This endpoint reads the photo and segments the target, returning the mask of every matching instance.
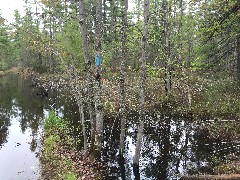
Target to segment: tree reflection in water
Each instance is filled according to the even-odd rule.
[[[127,117],[128,121],[126,143],[125,156],[119,158],[118,153],[118,149],[120,130],[119,132],[120,124],[119,119],[115,120],[110,118],[109,116],[105,117],[104,145],[103,150],[103,159],[106,163],[108,168],[109,179],[129,179],[159,179],[163,180],[180,179],[180,175],[191,174],[197,172],[206,173],[210,173],[207,161],[214,155],[223,156],[220,154],[212,153],[213,151],[211,144],[211,140],[208,138],[206,133],[202,132],[204,134],[199,134],[198,127],[196,123],[191,122],[191,119],[187,119],[183,117],[169,116],[163,114],[159,112],[155,112],[147,114],[145,124],[143,142],[139,169],[134,169],[132,166],[132,159],[136,141],[137,124],[138,116],[137,112],[130,112]],[[114,131],[111,130],[114,126]]]
[[[216,143],[212,142],[207,133],[202,130],[198,131],[198,125],[183,117],[168,116],[158,112],[147,113],[144,130],[143,144],[139,169],[133,173],[133,169],[132,165],[136,140],[138,116],[138,112],[132,111],[127,114],[127,126],[125,148],[126,146],[124,158],[118,156],[120,130],[120,121],[117,115],[111,115],[106,113],[104,119],[104,135],[102,151],[102,159],[105,163],[107,168],[109,179],[142,179],[179,179],[179,175],[186,174],[190,174],[196,172],[207,172],[206,162],[214,155],[221,157],[226,156],[228,152],[216,151],[217,148],[225,147],[227,144]],[[42,120],[50,110],[56,110],[58,115],[62,116],[70,122],[70,133],[75,139],[76,145],[81,149],[83,144],[82,143],[81,123],[79,121],[78,109],[75,103],[62,96],[62,92],[57,89],[49,91],[49,96],[46,98],[36,95],[38,90],[31,87],[31,82],[23,79],[15,75],[0,76],[0,150],[8,142],[9,128],[12,124],[11,119],[16,118],[20,124],[21,132],[24,133],[30,130],[31,139],[29,143],[29,149],[33,152],[37,151],[39,143],[39,135],[42,131]],[[86,119],[90,119],[89,118],[86,112]]]
[[[9,131],[8,133],[8,128],[10,125],[9,117],[8,116],[4,111],[4,109],[0,109],[1,113],[0,114],[0,150],[1,148],[4,144],[5,143],[7,142],[7,138]]]
[[[13,74],[9,74],[4,76],[0,76],[0,147],[7,143],[8,129],[11,124],[11,118],[15,118],[19,121],[22,133],[25,133],[26,130],[30,130],[31,132],[32,141],[30,143],[30,147],[31,151],[35,151],[37,147],[37,141],[36,136],[37,138],[39,132],[41,132],[42,126],[41,128],[42,121],[47,112],[51,110],[57,109],[61,109],[59,103],[57,103],[59,94],[54,92],[49,99],[37,96],[38,89],[31,88],[31,81],[29,80],[23,79],[17,75]],[[61,101],[61,106],[63,106],[67,103]]]

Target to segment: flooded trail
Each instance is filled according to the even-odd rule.
[[[145,125],[140,163],[139,172],[133,172],[132,162],[135,151],[137,124],[139,117],[137,112],[129,112],[127,116],[128,122],[126,128],[125,154],[123,159],[119,158],[118,153],[120,129],[120,121],[117,116],[111,116],[106,113],[104,117],[104,132],[102,152],[102,161],[106,165],[107,179],[113,180],[124,179],[147,179],[176,180],[185,175],[213,173],[211,162],[228,161],[228,157],[235,155],[239,155],[240,149],[240,143],[238,139],[230,138],[227,132],[221,134],[221,138],[216,137],[212,138],[206,127],[224,126],[221,122],[219,124],[205,121],[193,122],[189,119],[178,117],[172,117],[156,112],[147,114]],[[71,100],[69,93],[62,96],[62,91],[56,89],[48,92],[48,97],[39,96],[39,89],[33,88],[30,81],[24,80],[16,75],[0,76],[0,180],[29,179],[33,180],[37,179],[41,179],[41,163],[38,155],[42,148],[40,139],[43,132],[43,128],[42,124],[44,119],[52,109],[59,115],[70,122],[69,132],[74,138],[79,151],[83,144],[81,143],[82,136],[77,105]],[[235,122],[224,122],[226,127],[236,126]],[[90,128],[90,122],[86,123]]]
[[[40,139],[42,131],[42,120],[44,116],[44,113],[40,113],[40,103],[37,103],[35,95],[28,86],[22,79],[15,75],[8,75],[0,77],[0,179],[8,180],[21,179],[30,179],[34,180],[40,178],[40,163],[38,157],[39,152],[40,148]]]
[[[30,179],[32,180],[41,179],[41,169],[39,157],[39,154],[41,150],[41,139],[43,131],[42,123],[44,118],[47,116],[49,111],[59,109],[59,113],[61,113],[61,107],[57,108],[59,104],[65,104],[63,103],[58,103],[58,94],[56,93],[51,95],[51,97],[42,97],[38,95],[38,89],[31,88],[31,83],[29,80],[25,80],[14,74],[8,74],[10,75],[0,76],[0,180]]]

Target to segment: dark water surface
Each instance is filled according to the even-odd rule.
[[[38,149],[40,142],[39,142],[42,129],[41,123],[44,113],[41,102],[34,100],[34,95],[24,82],[19,78],[15,75],[9,75],[0,77],[0,179],[8,180],[15,179],[37,179],[39,176],[39,161],[37,157]]]
[[[193,123],[188,119],[177,117],[170,117],[157,112],[147,114],[144,133],[139,172],[133,173],[132,162],[134,154],[136,139],[138,114],[135,112],[130,112],[127,116],[127,122],[126,152],[124,159],[118,158],[118,152],[120,129],[120,119],[105,114],[104,121],[104,139],[102,151],[102,160],[106,163],[108,174],[108,179],[150,179],[168,180],[180,179],[180,175],[212,172],[210,162],[213,158],[225,160],[228,155],[232,153],[239,153],[240,142],[222,141],[217,142],[209,138],[207,132],[199,131],[199,127],[207,123],[197,122]],[[41,149],[40,137],[43,131],[42,126],[42,122],[50,110],[56,110],[58,114],[71,122],[70,132],[76,140],[76,144],[81,148],[82,144],[80,139],[82,138],[81,131],[79,124],[79,117],[75,103],[65,98],[62,94],[60,90],[52,90],[47,97],[39,96],[39,89],[31,87],[31,82],[20,78],[16,75],[0,76],[0,180],[24,179],[41,179],[40,174],[41,169],[38,154]]]
[[[58,115],[63,115],[64,108],[65,104],[63,99],[60,103],[59,93],[54,92],[49,95],[49,97],[42,97],[39,93],[39,89],[31,87],[31,81],[27,80],[24,80],[18,76],[13,74],[2,76],[0,76],[0,180],[27,179],[41,179],[40,174],[40,169],[41,171],[38,155],[41,148],[41,144],[40,140],[43,130],[42,124],[43,120],[48,114],[49,110],[58,110]]]

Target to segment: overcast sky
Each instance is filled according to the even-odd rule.
[[[0,12],[1,16],[9,21],[9,22],[13,22],[14,16],[14,11],[15,9],[19,10],[20,13],[23,13],[25,8],[24,7],[25,5],[24,0],[0,0]],[[129,9],[132,9],[133,8],[133,4],[131,0],[129,2]]]
[[[14,18],[13,13],[14,15],[14,10],[16,9],[20,11],[20,13],[23,13],[24,12],[24,8],[25,4],[23,0],[0,0],[0,10],[1,16],[11,22],[12,22]]]

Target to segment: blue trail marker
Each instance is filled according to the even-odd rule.
[[[96,66],[100,66],[101,62],[100,56],[98,55],[96,55],[96,60],[95,58]]]

